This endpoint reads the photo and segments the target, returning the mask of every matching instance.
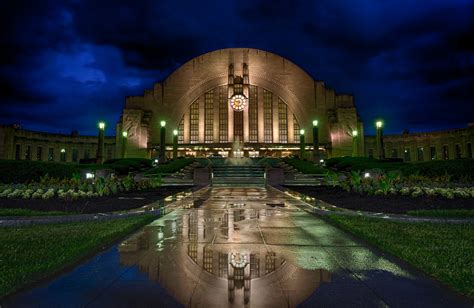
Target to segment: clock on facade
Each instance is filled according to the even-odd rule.
[[[247,98],[244,96],[240,94],[235,94],[237,95],[233,95],[230,100],[230,104],[233,110],[238,111],[243,111],[247,103]]]

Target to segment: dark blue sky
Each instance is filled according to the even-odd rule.
[[[24,128],[54,132],[69,132],[75,128],[82,134],[95,134],[97,120],[104,119],[108,124],[108,134],[112,134],[124,104],[124,96],[141,94],[189,59],[212,50],[231,47],[252,47],[270,51],[292,60],[316,79],[325,81],[326,85],[341,93],[352,93],[368,133],[372,133],[373,120],[377,117],[385,118],[387,133],[400,133],[405,127],[413,131],[424,131],[466,126],[468,122],[474,122],[474,1],[449,0],[441,1],[368,0],[270,1],[189,1],[161,1],[78,0],[74,1],[2,1],[0,7],[0,124],[21,123]]]

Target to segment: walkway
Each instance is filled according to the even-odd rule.
[[[272,189],[258,188],[222,188],[198,191],[196,198],[183,200],[174,211],[150,224],[121,243],[101,253],[75,269],[37,287],[18,294],[1,307],[40,306],[49,307],[60,306],[121,307],[151,306],[158,307],[179,306],[208,307],[243,306],[246,302],[248,307],[293,307],[299,304],[309,307],[381,307],[385,306],[468,307],[473,305],[443,288],[432,280],[367,247],[345,233],[299,208],[302,201]]]

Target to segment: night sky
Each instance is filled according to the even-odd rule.
[[[146,1],[92,0],[88,1],[1,1],[0,10],[0,124],[18,123],[28,129],[67,133],[76,129],[82,134],[96,134],[97,122],[102,119],[108,123],[107,134],[113,134],[127,95],[140,95],[185,62],[205,52],[228,47],[250,47],[274,52],[294,62],[314,77],[340,93],[352,93],[367,133],[373,133],[373,124],[376,117],[385,119],[385,133],[399,133],[406,127],[412,132],[464,127],[474,120],[474,1],[397,0],[297,1],[209,1]]]

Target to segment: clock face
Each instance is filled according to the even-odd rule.
[[[233,110],[234,109],[236,111],[243,111],[247,103],[247,100],[244,95],[238,94],[233,96],[232,96],[230,100],[230,104]]]

